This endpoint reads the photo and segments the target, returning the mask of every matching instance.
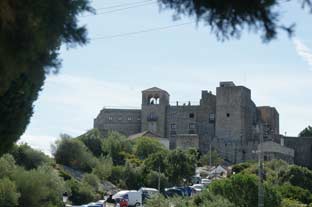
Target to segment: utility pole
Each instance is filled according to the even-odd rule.
[[[264,196],[263,179],[263,174],[264,170],[263,165],[263,138],[264,140],[263,130],[262,126],[257,126],[257,132],[259,135],[259,142],[258,149],[254,151],[251,152],[253,153],[257,153],[258,155],[258,175],[259,179],[258,184],[258,207],[264,207]]]
[[[158,171],[158,190],[160,193],[160,162],[159,160]]]
[[[212,156],[211,158],[212,154],[211,147],[211,142],[210,140],[209,149],[209,166],[212,167]],[[210,139],[211,141],[211,138]]]
[[[263,133],[263,129],[261,126],[260,131],[260,140],[258,152],[258,162],[259,166],[258,173],[259,178],[258,191],[258,207],[264,207],[264,197],[263,180],[263,140],[264,136]]]

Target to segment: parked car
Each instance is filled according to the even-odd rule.
[[[132,190],[123,190],[125,191],[120,191],[114,195],[113,194],[113,199],[118,198],[122,198],[128,201],[128,205],[131,206],[136,206],[134,207],[142,206],[142,193],[138,191]]]
[[[204,189],[204,185],[202,184],[195,184],[189,187],[193,188],[196,192],[200,192]]]
[[[201,182],[201,177],[199,176],[194,176],[191,178],[191,182],[194,184],[200,184]]]
[[[209,179],[202,179],[201,182],[202,185],[203,183],[204,187],[208,186],[211,182],[211,180]]]
[[[182,190],[175,187],[171,187],[173,188],[166,188],[164,192],[164,195],[167,197],[181,196],[185,196],[185,192]]]
[[[128,200],[127,200],[123,198],[115,198],[116,203],[116,207],[128,207]]]
[[[155,195],[159,194],[159,191],[157,189],[153,188],[141,187],[138,191],[142,193],[142,196],[143,204],[145,200],[150,198]]]

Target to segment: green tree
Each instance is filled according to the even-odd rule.
[[[100,188],[100,181],[98,177],[96,175],[92,174],[85,174],[82,181],[85,184],[90,185],[93,189],[94,191],[98,191]]]
[[[215,195],[207,190],[204,190],[202,193],[198,194],[193,197],[192,202],[194,205],[195,206],[215,207],[235,207],[235,205],[225,198],[219,195]]]
[[[283,199],[281,205],[281,207],[306,207],[306,205],[301,203],[301,202],[295,200],[287,199]]]
[[[50,164],[53,162],[51,158],[50,158],[42,152],[39,151],[32,148],[27,144],[21,144],[23,145],[18,145],[14,147],[11,153],[13,156],[16,162],[16,164],[24,167],[28,170],[39,167],[40,166],[46,164]]]
[[[134,142],[134,152],[136,156],[142,160],[146,159],[149,155],[160,151],[163,150],[164,150],[164,146],[157,140],[152,138],[146,137],[139,137],[141,138],[137,138]]]
[[[257,206],[258,200],[258,184],[257,177],[254,175],[242,174],[232,175],[229,179],[227,179],[216,181],[209,185],[209,190],[216,195],[220,195],[228,199],[237,206],[244,207]],[[275,207],[280,205],[280,198],[276,192],[272,188],[265,184],[264,206],[269,207]]]
[[[96,193],[91,186],[85,183],[81,183],[75,180],[70,180],[66,182],[67,188],[69,188],[71,192],[69,199],[74,205],[80,205],[94,201],[97,199]]]
[[[55,155],[54,153],[55,161],[59,164],[65,165],[67,166],[77,170],[83,170],[81,171],[91,172],[92,168],[96,166],[97,160],[88,149],[81,141],[77,139],[67,138],[63,138],[57,143]]]
[[[147,175],[145,176],[144,181],[145,186],[146,186],[158,189],[158,181],[160,181],[160,188],[161,192],[165,187],[168,187],[168,179],[164,173],[160,173],[156,171],[149,171]]]
[[[286,26],[281,23],[281,13],[283,13],[283,9],[281,9],[281,5],[286,2],[275,0],[250,0],[247,2],[243,0],[230,1],[226,0],[199,0],[195,1],[185,0],[160,0],[159,3],[162,8],[169,9],[173,9],[175,13],[174,17],[178,19],[181,15],[195,17],[197,22],[201,21],[208,25],[213,33],[215,33],[218,39],[223,40],[234,37],[238,39],[246,28],[250,31],[261,32],[261,36],[264,41],[269,41],[277,37],[277,35],[280,30],[287,31],[287,33],[291,35],[294,29],[293,21],[290,26]],[[312,12],[312,2],[309,0],[299,0],[303,8],[307,8]]]
[[[211,153],[209,152],[204,155],[200,158],[200,161],[201,165],[206,166],[204,165],[209,165],[210,163],[210,155],[211,157],[211,164],[212,166],[216,166],[222,164],[223,162],[223,160],[214,149]]]
[[[296,166],[297,165],[293,165],[289,167],[289,168],[286,172],[282,172],[280,175],[280,179],[282,183],[284,183],[288,182],[292,185],[300,187],[308,190],[312,193],[312,171],[304,167]]]
[[[65,192],[65,188],[64,181],[59,177],[57,172],[53,168],[46,166],[42,166],[38,168],[29,171],[25,171],[22,167],[18,169],[14,172],[13,179],[15,181],[18,192],[20,192],[19,205],[22,206],[40,207],[45,206],[61,206],[62,202],[61,198],[63,193]]]
[[[287,198],[292,200],[296,200],[306,204],[312,203],[312,194],[307,190],[300,187],[291,185],[289,184],[285,184],[278,187],[277,188],[278,193],[280,194],[282,198]]]
[[[310,126],[307,127],[299,133],[299,137],[312,137],[312,127]]]
[[[144,160],[144,164],[148,171],[152,171],[151,170],[155,171],[159,171],[159,170],[164,173],[166,170],[169,164],[167,161],[167,157],[169,153],[169,151],[165,150],[163,150],[156,153],[152,154],[148,157],[148,158]]]
[[[92,173],[96,175],[99,179],[104,180],[105,180],[110,177],[112,173],[113,163],[111,158],[109,157],[100,157],[99,160],[93,169]]]
[[[0,178],[9,177],[10,177],[16,168],[15,161],[12,155],[8,154],[6,154],[1,157],[0,158]]]
[[[124,165],[125,163],[125,159],[124,152],[128,153],[132,153],[132,146],[129,140],[124,136],[119,133],[115,132],[111,132],[108,136],[103,142],[102,148],[104,156],[108,156],[112,158],[114,165]]]
[[[191,176],[195,174],[196,163],[194,163],[192,157],[187,155],[187,153],[186,152],[179,149],[175,149],[177,150],[170,151],[166,159],[167,164],[166,173],[169,179],[169,182],[175,185],[179,185],[183,183],[183,179],[190,180]]]
[[[78,24],[77,16],[86,11],[92,11],[89,0],[64,1],[62,0],[29,0],[25,1],[13,0],[0,0],[0,7],[0,69],[0,134],[1,140],[0,153],[8,151],[24,132],[33,113],[33,102],[37,99],[38,94],[42,87],[46,76],[50,72],[56,72],[62,63],[58,58],[60,47],[63,43],[70,47],[87,44],[86,32],[86,28]]]
[[[99,130],[97,129],[94,129],[90,130],[86,133],[78,137],[77,138],[83,142],[93,154],[94,156],[98,157],[102,155],[102,150],[101,145],[102,147],[103,138]]]
[[[7,178],[2,178],[4,179],[0,179],[0,206],[3,207],[14,207],[18,205],[18,199],[20,196],[16,189],[15,183],[10,180]]]

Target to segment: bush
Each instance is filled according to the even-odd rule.
[[[101,157],[95,166],[92,172],[92,173],[96,175],[99,179],[104,180],[108,179],[111,175],[112,173],[113,163],[111,158],[109,157]]]
[[[81,140],[85,145],[91,151],[93,155],[97,157],[101,156],[103,152],[102,151],[102,143],[104,139],[101,135],[100,131],[97,129],[93,129],[78,137],[77,139]]]
[[[21,144],[23,145],[15,146],[13,149],[11,153],[15,159],[17,165],[19,165],[24,167],[28,170],[33,169],[45,164],[51,164],[52,162],[52,158],[51,160],[48,156],[41,152],[37,150],[33,149],[28,145],[26,144]]]
[[[297,186],[294,186],[289,184],[285,184],[276,188],[279,193],[283,198],[287,198],[292,200],[296,200],[301,202],[305,204],[308,204],[312,202],[312,194],[307,190]]]
[[[37,169],[29,170],[31,171],[26,171],[20,167],[15,171],[13,176],[16,183],[17,190],[20,192],[21,196],[19,199],[19,205],[22,206],[40,207],[45,206],[62,206],[62,201],[61,199],[62,195],[65,191],[64,181],[60,178],[55,170],[50,167],[46,166],[42,166]]]
[[[222,164],[223,162],[223,160],[214,149],[211,153],[211,164],[212,166],[216,166]],[[210,152],[207,153],[200,158],[200,164],[203,166],[209,165],[210,163]]]
[[[158,172],[154,171],[150,171],[146,176],[144,182],[145,186],[154,188],[158,189],[158,180],[160,177],[160,189],[161,191],[166,187],[168,186],[168,178],[162,173],[159,174]]]
[[[147,158],[150,155],[154,153],[156,153],[162,150],[164,150],[164,147],[159,141],[152,138],[146,137],[139,137],[141,138],[137,138],[134,142],[134,153],[139,159],[143,160]]]
[[[248,207],[253,206],[257,206],[258,200],[258,181],[255,175],[242,174],[238,174],[232,176],[228,179],[221,180],[213,182],[209,187],[210,191],[216,195],[220,195],[228,199],[237,206]],[[280,198],[277,193],[273,189],[266,185],[265,184],[264,197],[264,206],[269,207],[276,207],[280,205]]]
[[[87,147],[80,141],[76,139],[67,138],[63,138],[57,143],[55,155],[54,153],[56,162],[60,164],[65,165],[77,170],[81,170],[87,172],[91,172],[92,168],[95,167],[97,161],[95,157],[89,152]]]
[[[15,161],[12,155],[8,154],[4,154],[0,159],[0,178],[6,177],[10,177],[15,169],[16,169]]]
[[[92,174],[85,174],[82,181],[83,183],[88,185],[92,187],[94,191],[98,191],[100,187],[100,181],[98,177],[96,175]]]
[[[14,207],[18,205],[18,199],[20,196],[16,189],[15,183],[10,180],[7,178],[2,178],[4,179],[0,179],[0,206],[3,207]]]
[[[191,178],[195,173],[196,163],[194,163],[192,157],[183,151],[179,149],[175,149],[177,150],[170,151],[167,157],[166,158],[166,163],[168,163],[166,170],[166,174],[169,178],[169,182],[174,185],[178,185],[182,184],[183,180],[183,179],[190,180]]]
[[[308,190],[312,193],[312,171],[304,167],[296,166],[294,165],[290,167],[288,171],[287,171],[283,174],[280,175],[281,179],[282,182],[284,183],[288,182],[292,185],[300,187]]]
[[[124,165],[125,163],[125,159],[124,152],[128,153],[132,153],[132,146],[129,140],[124,136],[116,132],[110,132],[108,136],[103,142],[102,148],[104,157],[105,156],[107,156],[111,157],[114,164],[115,165]]]
[[[96,193],[90,185],[73,180],[69,180],[66,184],[69,189],[70,189],[71,193],[70,197],[69,195],[69,200],[75,205],[80,205],[94,201],[97,199]]]

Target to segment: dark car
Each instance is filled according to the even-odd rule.
[[[164,195],[167,197],[184,196],[185,196],[185,192],[182,190],[175,187],[171,188],[166,188],[164,192]]]

